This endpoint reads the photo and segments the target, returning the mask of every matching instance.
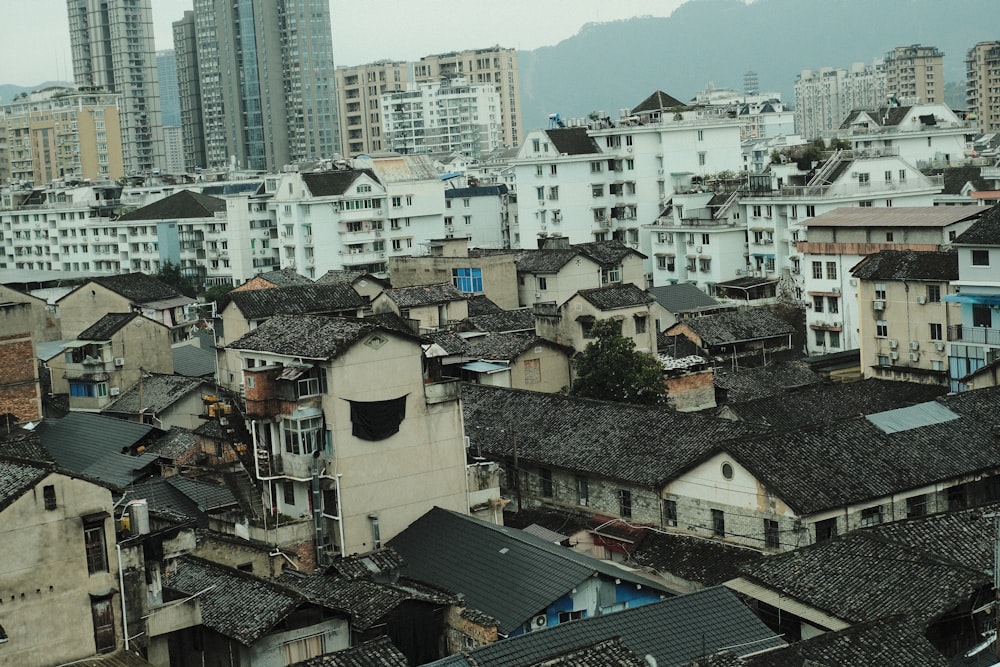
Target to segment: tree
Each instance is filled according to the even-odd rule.
[[[664,404],[666,396],[666,390],[661,363],[651,354],[636,351],[634,341],[622,336],[619,322],[612,320],[601,320],[594,323],[592,333],[594,339],[573,361],[577,376],[570,394],[575,396],[647,405]]]
[[[180,266],[167,259],[161,266],[158,272],[152,275],[154,278],[172,287],[186,296],[195,297],[197,292],[195,286],[186,278],[182,275]]]

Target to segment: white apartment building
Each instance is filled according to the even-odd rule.
[[[503,139],[503,129],[500,111],[500,97],[492,85],[470,84],[465,78],[411,84],[405,91],[386,92],[381,98],[381,113],[385,144],[388,150],[409,154],[458,152],[475,158],[501,147]]]
[[[447,188],[444,193],[445,199],[444,226],[446,238],[466,237],[470,240],[469,245],[478,248],[510,248],[509,231],[511,211],[510,194],[507,185],[480,185],[465,187]]]
[[[872,65],[853,63],[849,69],[822,68],[818,70],[803,69],[795,84],[795,131],[808,140],[822,137],[824,133],[837,129],[853,109],[877,108],[885,103],[886,81],[885,63],[877,58]]]
[[[967,149],[971,148],[975,132],[973,124],[957,116],[945,103],[905,105],[881,106],[876,110],[854,110],[844,120],[837,131],[827,135],[850,140],[853,149],[892,149],[904,160],[920,168],[934,166],[944,166],[964,160]]]

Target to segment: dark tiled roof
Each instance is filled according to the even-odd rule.
[[[141,316],[137,313],[108,313],[102,317],[95,323],[76,336],[80,340],[103,341],[110,340],[111,336],[137,317]]]
[[[440,331],[427,334],[427,338],[438,345],[450,355],[470,355],[471,347],[468,341],[464,338],[451,331]]]
[[[124,488],[140,480],[148,478],[157,472],[157,465],[159,458],[156,454],[148,453],[143,453],[137,456],[114,452],[105,455],[93,461],[81,471],[81,475],[100,481],[118,488]]]
[[[144,273],[138,272],[111,276],[102,276],[91,278],[90,280],[138,304],[183,297],[181,293],[172,287]],[[79,289],[86,289],[86,285]]]
[[[224,212],[226,208],[226,200],[198,193],[188,190],[182,190],[176,193],[119,217],[119,222],[161,220],[171,220],[197,218],[213,218],[217,212]]]
[[[484,185],[471,187],[457,188],[450,188],[445,190],[445,199],[482,196],[496,196],[508,193],[508,187],[504,184],[496,184],[494,185]]]
[[[473,295],[468,297],[468,308],[470,317],[480,315],[497,314],[506,312],[494,302],[484,295]]]
[[[36,485],[49,474],[47,470],[37,465],[30,464],[26,462],[0,459],[0,511],[5,509],[18,498]]]
[[[191,453],[192,450],[198,447],[198,440],[193,431],[176,426],[171,428],[161,437],[147,446],[145,452],[155,453],[162,459],[175,460]],[[209,421],[217,423],[217,419]]]
[[[392,311],[387,312],[368,314],[363,318],[367,321],[376,324],[390,331],[396,331],[406,335],[414,335],[416,332],[413,325],[415,321],[404,318]]]
[[[981,215],[978,220],[974,223],[953,241],[953,245],[984,245],[991,246],[1000,245],[1000,203],[992,207]]]
[[[175,475],[168,478],[153,478],[129,487],[129,499],[146,499],[150,511],[177,520],[193,519],[203,526],[207,525],[206,513],[216,510],[238,507],[238,502],[230,490],[223,486],[202,480]]]
[[[533,333],[494,333],[473,340],[471,354],[481,360],[492,361],[512,362],[523,353],[537,345],[544,345],[552,348],[555,344],[537,336]]]
[[[682,313],[723,307],[722,304],[694,285],[687,283],[678,283],[678,284],[649,288],[648,291],[661,306],[671,313]]]
[[[389,542],[406,560],[403,575],[462,596],[467,604],[497,619],[500,633],[509,633],[590,577],[598,573],[625,581],[638,582],[655,589],[654,582],[580,553],[514,529],[498,526],[439,508],[432,508]]]
[[[602,311],[646,305],[653,302],[654,298],[646,291],[631,283],[625,284],[611,284],[598,288],[580,290],[577,294]]]
[[[385,575],[398,570],[403,566],[403,561],[400,555],[394,549],[386,547],[365,554],[348,556],[337,560],[328,569],[328,573],[334,573],[344,578],[353,580],[360,579],[369,579],[378,574]]]
[[[265,280],[278,287],[286,287],[298,285],[312,285],[313,281],[290,268],[272,270],[265,273],[261,273],[256,276]]]
[[[666,408],[646,407],[471,384],[462,387],[462,399],[466,428],[473,447],[481,448],[483,455],[508,459],[513,455],[511,434],[516,427],[519,458],[523,461],[556,468],[565,468],[640,485],[652,486],[674,477],[713,449],[720,440],[759,431],[759,428],[689,413],[680,413]]]
[[[188,377],[199,377],[214,376],[217,362],[216,353],[212,350],[203,348],[196,345],[179,345],[171,348],[174,370],[175,374]]]
[[[672,110],[678,107],[686,107],[687,105],[662,91],[657,90],[637,105],[630,110],[634,114],[645,112],[663,111]]]
[[[888,127],[897,125],[905,119],[912,107],[910,106],[898,106],[896,107],[882,107],[878,109],[860,109],[852,110],[840,127],[840,129],[850,129],[852,123],[862,114],[866,114],[877,126]]]
[[[700,336],[704,343],[709,346],[788,335],[794,333],[793,327],[764,308],[750,308],[743,310],[687,319],[682,322]]]
[[[557,154],[575,155],[592,154],[599,154],[600,150],[596,142],[589,135],[585,127],[574,128],[548,129],[546,133],[553,145]]]
[[[909,250],[883,250],[863,258],[851,271],[854,276],[866,280],[909,280],[950,281],[959,279],[957,252],[921,252]]]
[[[545,658],[527,667],[648,667],[648,663],[633,652],[621,639],[613,638],[588,646],[573,649],[555,658]]]
[[[183,556],[175,560],[176,567],[164,577],[163,587],[188,596],[200,593],[201,624],[248,647],[268,632],[306,601],[304,597],[273,582],[190,556]]]
[[[145,413],[158,414],[198,389],[205,382],[200,378],[195,378],[178,375],[149,374],[120,395],[117,399],[102,409],[102,413],[139,415],[140,410]]]
[[[501,313],[470,316],[467,321],[474,328],[480,331],[497,333],[518,332],[535,332],[535,321],[534,314],[529,308],[511,311],[502,311]]]
[[[399,307],[404,308],[416,307],[456,301],[467,300],[467,295],[461,292],[450,283],[438,283],[440,284],[422,285],[386,289],[383,293]]]
[[[266,289],[233,291],[228,294],[230,300],[240,311],[246,319],[261,319],[281,314],[331,314],[354,313],[365,306],[365,300],[348,284],[338,283],[289,286]]]
[[[337,652],[327,654],[300,662],[294,663],[291,667],[408,667],[409,663],[404,655],[394,646],[389,638],[384,636]]]
[[[109,455],[131,450],[154,431],[153,426],[111,418],[91,413],[72,412],[60,420],[44,420],[37,428],[43,445],[53,456],[60,466],[72,471],[81,472],[94,462]]]
[[[824,382],[823,376],[815,372],[806,364],[800,361],[793,361],[746,369],[730,373],[717,369],[714,378],[715,385],[726,390],[728,404],[742,403],[768,397],[781,395],[806,386]]]
[[[360,170],[340,170],[317,173],[303,173],[301,176],[306,186],[314,197],[340,195],[345,194],[351,185],[363,174],[368,176],[377,182],[380,182],[374,172],[368,169]]]
[[[43,446],[37,430],[27,430],[16,428],[8,434],[5,430],[0,438],[0,457],[43,463],[54,462],[54,458]]]
[[[737,596],[723,587],[712,587],[693,593],[617,612],[574,621],[511,638],[430,664],[435,667],[486,665],[493,667],[522,667],[618,636],[637,656],[651,656],[660,667],[675,667],[727,647],[738,646],[737,652],[747,654],[783,645],[784,641],[762,623]]]
[[[927,175],[943,175],[944,186],[941,194],[952,195],[961,195],[966,184],[971,184],[973,191],[989,191],[994,189],[990,183],[981,177],[981,166],[961,166],[942,169],[926,169],[921,171]]]
[[[735,577],[742,566],[762,558],[764,554],[755,550],[724,543],[720,541],[679,534],[669,534],[658,531],[647,531],[645,536],[636,545],[630,555],[635,564],[652,569],[661,574],[668,574],[706,586],[718,585]]]
[[[624,259],[630,255],[645,259],[645,255],[619,241],[613,240],[607,240],[576,244],[572,246],[593,259],[603,266],[616,266],[621,264]]]
[[[351,347],[354,343],[377,330],[391,331],[367,319],[357,320],[320,315],[279,315],[268,320],[227,347],[233,349],[267,352],[310,359],[333,359]],[[391,330],[398,335],[408,335],[398,331]],[[417,338],[409,333],[410,338]]]
[[[554,274],[573,259],[583,253],[574,248],[548,248],[535,250],[526,250],[518,255],[515,263],[518,272],[536,274],[540,273],[549,274]]]

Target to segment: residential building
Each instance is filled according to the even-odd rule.
[[[815,70],[802,70],[795,83],[795,131],[808,141],[822,137],[824,133],[839,127],[851,110],[856,109],[878,108],[884,104],[886,93],[886,72],[884,60],[877,59],[870,65],[858,62],[851,65],[849,69],[826,67]]]
[[[506,384],[499,385],[522,389],[546,392],[558,392],[567,390],[571,387],[573,374],[571,360],[574,350],[531,333],[521,332],[493,333],[482,336],[464,338],[469,345],[468,357],[478,360],[461,368],[471,372],[495,372],[502,369],[509,371]],[[480,370],[483,364],[494,367]]]
[[[669,336],[682,336],[699,348],[697,354],[706,359],[714,359],[719,365],[727,366],[733,363],[746,363],[748,358],[759,357],[766,366],[766,357],[791,349],[794,327],[764,308],[759,307],[688,318],[678,321],[663,332]]]
[[[859,302],[857,280],[850,276],[850,270],[867,255],[884,250],[939,251],[970,226],[983,211],[982,207],[952,207],[912,206],[907,208],[885,207],[839,208],[799,223],[808,240],[799,240],[796,245],[801,271],[794,275],[796,285],[807,308],[807,325],[810,330],[806,342],[810,354],[821,354],[859,347],[861,320],[870,318],[872,311],[866,303]]]
[[[311,517],[309,540],[315,543],[318,563],[322,565],[335,555],[345,556],[378,548],[435,505],[465,514],[469,512],[461,407],[457,381],[440,377],[433,360],[424,358],[421,339],[410,333],[386,328],[371,321],[312,315],[276,316],[227,346],[242,355],[246,406],[266,506],[277,514]]]
[[[935,47],[916,44],[896,47],[885,55],[886,93],[902,101],[933,103],[944,102],[943,52]]]
[[[200,108],[204,162],[186,165],[216,169],[228,166],[234,158],[237,166],[251,171],[276,171],[293,162],[335,157],[341,150],[337,112],[329,0],[289,0],[265,4],[220,4],[211,0],[197,0],[192,15],[175,24],[175,47],[179,55],[178,82],[182,112],[189,110],[184,122],[197,122],[195,108]],[[201,159],[202,148],[193,144],[185,150],[194,159]],[[185,141],[197,141],[197,129],[185,136]],[[191,56],[192,22],[195,62]]]
[[[410,64],[402,61],[381,60],[373,63],[347,67],[339,65],[335,71],[336,89],[338,93],[338,117],[343,145],[342,152],[345,157],[381,152],[389,148],[389,144],[384,140],[382,94],[404,90],[409,82]]]
[[[172,26],[173,32],[178,101],[182,134],[184,172],[194,172],[199,168],[205,169],[208,165],[203,124],[200,76],[198,63],[197,42],[194,12],[187,9],[180,20],[174,22]]]
[[[657,348],[657,338],[656,323],[665,320],[665,313],[649,293],[631,283],[621,283],[578,291],[563,302],[551,302],[535,303],[534,310],[537,334],[542,337],[581,352],[593,338],[593,326],[599,320],[612,319],[621,323],[621,335],[630,340],[637,351],[655,355]]]
[[[950,283],[958,280],[958,258],[956,252],[920,252],[908,250],[882,250],[864,257],[850,272],[857,279],[859,340],[864,378],[876,377],[946,385],[948,381],[947,334],[959,321],[959,305],[941,300],[955,292]]]
[[[547,237],[538,250],[525,250],[518,253],[516,261],[518,300],[520,306],[531,306],[541,303],[564,303],[579,291],[613,285],[633,285],[640,289],[645,288],[644,261],[646,257],[632,247],[619,241],[609,240],[570,244],[566,237]]]
[[[445,237],[467,238],[473,247],[488,249],[510,248],[510,222],[516,208],[516,199],[505,184],[449,188],[445,190]]]
[[[118,117],[126,175],[149,174],[164,167],[165,154],[156,53],[153,36],[152,0],[68,0],[67,5],[74,78],[78,87],[116,93],[122,97]],[[94,129],[100,132],[103,126],[96,124]],[[103,129],[109,133],[112,129],[105,125]]]
[[[161,429],[179,428],[194,430],[206,424],[205,396],[216,396],[216,385],[212,379],[194,378],[179,375],[147,373],[145,369],[138,381],[101,409],[102,414],[125,420],[154,424]]]
[[[393,313],[407,320],[414,321],[420,332],[424,333],[444,329],[468,318],[468,294],[455,287],[452,283],[446,283],[417,285],[406,287],[388,288],[372,300],[372,309],[376,314],[385,313]]]
[[[1000,84],[1000,41],[984,41],[978,43],[968,50],[965,62],[966,68],[965,94],[968,118],[984,133],[992,133],[1000,131],[1000,105],[995,92]]]
[[[0,459],[0,514],[6,538],[0,544],[0,583],[6,591],[15,591],[6,597],[0,620],[0,650],[8,664],[39,666],[78,661],[115,650],[122,642],[121,594],[115,550],[112,492],[98,484],[35,464]]]
[[[121,178],[124,174],[122,139],[119,122],[119,94],[65,87],[51,87],[24,95],[0,107],[0,182],[7,184],[45,185],[57,181],[70,181],[88,179],[99,182]]]
[[[921,169],[945,166],[964,160],[971,142],[973,129],[970,121],[962,119],[944,103],[929,104],[925,103],[906,106],[893,105],[881,106],[874,110],[852,110],[839,127],[836,136],[849,140],[855,152],[870,149],[878,150],[884,155],[897,155],[903,160]]]
[[[158,74],[158,79],[160,87],[161,114],[164,128],[181,126],[180,102],[177,78],[177,67],[176,52],[172,49],[158,51],[156,54]]]
[[[472,84],[462,77],[410,84],[405,90],[383,93],[381,102],[382,106],[381,117],[386,149],[403,154],[440,153],[458,153],[476,159],[501,147],[502,131],[499,96],[492,83]]]
[[[0,380],[0,414],[5,426],[9,428],[9,415],[13,415],[15,423],[40,419],[42,415],[41,392],[35,348],[34,336],[42,333],[33,329],[35,308],[29,299],[10,301],[4,299],[0,304],[0,364],[5,370]],[[9,288],[0,287],[0,299],[5,291]]]
[[[966,379],[978,371],[993,364],[1000,356],[1000,316],[997,311],[1000,304],[1000,283],[996,268],[1000,263],[1000,207],[994,206],[987,210],[979,219],[951,242],[958,254],[958,280],[953,282],[954,292],[941,299],[960,304],[960,323],[948,328],[949,347],[948,354],[950,387],[952,391],[963,391],[969,388]]]

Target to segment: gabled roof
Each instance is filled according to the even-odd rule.
[[[910,106],[898,106],[894,107],[882,107],[876,110],[860,109],[852,110],[840,126],[842,130],[850,129],[855,122],[867,120],[871,121],[875,125],[881,127],[889,127],[899,125],[907,116],[912,107]]]
[[[577,291],[577,295],[583,298],[601,311],[605,311],[647,305],[655,301],[653,297],[646,291],[631,283],[621,283],[617,284],[609,284],[602,287]]]
[[[159,458],[156,454],[145,452],[136,456],[117,452],[113,452],[96,459],[80,471],[82,475],[111,485],[118,488],[124,488],[139,480],[147,478],[158,472],[157,465]]]
[[[201,218],[213,218],[217,212],[224,212],[226,208],[226,200],[187,190],[182,190],[171,195],[123,215],[119,218],[119,222],[142,221],[169,220]]]
[[[93,282],[128,299],[132,302],[138,304],[178,298],[186,299],[182,294],[172,287],[142,272],[109,276],[100,276],[91,278],[84,284],[58,300],[61,301],[78,290],[86,289],[88,283]],[[197,299],[188,299],[189,303],[195,303]]]
[[[186,456],[200,445],[194,431],[180,427],[173,426],[164,435],[146,446],[145,452],[155,453],[162,459],[175,460]],[[206,424],[210,421],[217,423],[217,420],[206,420]]]
[[[100,411],[103,413],[136,415],[141,413],[157,415],[198,389],[206,382],[202,379],[177,375],[157,374],[149,374],[144,376],[115,400]]]
[[[230,490],[224,486],[196,478],[175,475],[167,478],[154,478],[129,487],[129,499],[146,499],[150,511],[180,520],[193,519],[203,526],[208,526],[206,513],[219,510],[238,507],[238,501]]]
[[[468,297],[468,308],[470,317],[481,315],[486,315],[497,314],[505,312],[503,309],[485,295],[472,295]]]
[[[428,333],[426,337],[445,351],[448,355],[460,355],[465,356],[470,354],[471,346],[467,340],[456,333],[449,330]]]
[[[962,245],[993,246],[1000,245],[1000,205],[995,205],[982,214],[980,218],[954,240],[952,245]]]
[[[243,315],[246,319],[261,319],[280,314],[294,314],[321,313],[338,314],[346,312],[354,313],[365,306],[365,300],[347,283],[330,283],[288,286],[265,289],[235,291],[228,293],[229,300]]]
[[[469,354],[481,360],[503,362],[508,363],[512,362],[522,354],[536,346],[543,345],[559,349],[570,355],[573,348],[567,348],[537,336],[533,333],[494,333],[474,339],[471,350]]]
[[[389,282],[368,272],[348,269],[340,269],[342,270],[331,269],[315,280],[315,284],[344,284],[351,285],[359,279],[363,278],[385,287],[389,287]]]
[[[486,665],[493,667],[521,667],[564,654],[602,640],[617,637],[638,656],[651,656],[660,667],[676,667],[728,647],[744,655],[784,645],[784,641],[768,628],[736,595],[722,587],[713,587],[689,594],[616,612],[559,624],[553,627],[507,639],[430,663],[429,667],[448,667]]]
[[[335,359],[360,340],[377,331],[391,332],[398,336],[406,336],[416,341],[421,340],[414,335],[387,328],[369,320],[357,320],[321,315],[279,315],[268,320],[263,324],[226,347],[230,349],[256,351],[312,359]]]
[[[358,170],[339,170],[316,173],[302,173],[301,177],[312,196],[316,197],[342,195],[346,194],[351,185],[362,175],[366,175],[375,181],[380,182],[375,173],[369,169],[362,169]]]
[[[383,636],[378,638],[358,644],[349,648],[309,659],[301,662],[293,663],[292,667],[410,667],[407,659],[393,644],[389,637]]]
[[[134,319],[142,316],[138,313],[133,312],[131,313],[109,313],[105,315],[92,325],[77,335],[77,340],[104,341],[108,341],[117,332]]]
[[[824,383],[823,376],[815,372],[806,364],[799,360],[758,367],[742,369],[736,372],[727,373],[718,368],[714,376],[715,385],[726,390],[728,404],[745,403],[774,396],[783,395],[807,386]]]
[[[175,560],[176,567],[164,580],[163,587],[185,595],[200,593],[201,624],[248,647],[276,626],[296,609],[307,602],[303,596],[267,580],[191,556],[183,556]]]
[[[600,150],[596,142],[588,133],[586,127],[550,129],[545,131],[553,145],[557,154],[574,155],[599,154]]]
[[[926,175],[939,175],[943,177],[944,186],[941,194],[952,195],[962,195],[966,185],[971,185],[973,191],[989,191],[993,189],[991,183],[982,178],[981,166],[959,166],[940,169],[926,169],[921,171]]]
[[[632,114],[636,114],[645,112],[666,111],[679,107],[686,107],[687,105],[662,91],[657,90],[637,105],[631,109]]]
[[[521,309],[512,311],[503,311],[499,313],[472,316],[468,317],[468,322],[474,328],[480,331],[497,333],[518,332],[535,332],[535,320],[533,311],[529,309]]]
[[[50,452],[59,466],[75,472],[82,472],[94,462],[110,455],[132,450],[155,430],[152,426],[84,412],[72,412],[59,420],[45,419],[36,429],[46,450]]]
[[[722,304],[694,285],[687,283],[676,284],[650,288],[647,290],[659,304],[670,313],[685,313],[724,307]]]
[[[515,262],[517,271],[521,273],[544,273],[548,274],[557,273],[560,269],[582,253],[574,248],[547,248],[535,250],[527,250],[519,254]]]
[[[593,259],[603,266],[610,267],[620,265],[624,259],[630,255],[634,255],[641,259],[646,259],[645,255],[631,247],[617,240],[606,240],[575,244],[571,246]]]
[[[851,269],[852,276],[865,280],[907,280],[950,281],[959,279],[957,252],[921,252],[910,250],[882,250],[876,253],[868,255]]]
[[[175,374],[190,377],[202,377],[213,376],[216,369],[217,359],[214,351],[194,345],[179,345],[171,348],[174,370]]]
[[[649,663],[638,657],[621,639],[613,638],[586,646],[572,649],[556,657],[547,657],[526,667],[649,667]]]
[[[383,294],[401,308],[407,308],[424,306],[456,301],[462,301],[467,300],[468,296],[456,288],[450,283],[439,283],[437,284],[408,286],[408,287],[391,288],[384,290]]]
[[[711,346],[790,335],[794,332],[794,328],[765,308],[750,308],[742,310],[722,313],[684,320],[670,328],[668,332],[683,324],[697,334],[707,346]]]
[[[654,570],[658,575],[669,574],[705,586],[718,585],[735,577],[742,566],[760,559],[765,555],[756,550],[701,537],[649,530],[635,546],[630,555],[631,560],[637,565]]]
[[[313,281],[306,277],[297,273],[294,269],[287,268],[283,269],[277,269],[267,272],[257,274],[258,277],[269,282],[277,287],[285,287],[297,285],[312,285]]]
[[[657,586],[653,581],[564,547],[550,543],[518,530],[492,524],[435,507],[414,522],[389,542],[407,562],[402,571],[405,576],[463,596],[468,605],[497,619],[499,631],[506,634],[514,630],[589,578],[598,574],[640,584],[655,590]]]
[[[16,461],[0,459],[0,513],[22,495],[35,486],[48,475],[49,471],[40,466],[21,461]]]
[[[54,458],[43,446],[37,430],[28,430],[20,428],[14,428],[8,433],[5,426],[0,433],[0,458],[15,459],[38,463],[49,463],[54,462]]]

